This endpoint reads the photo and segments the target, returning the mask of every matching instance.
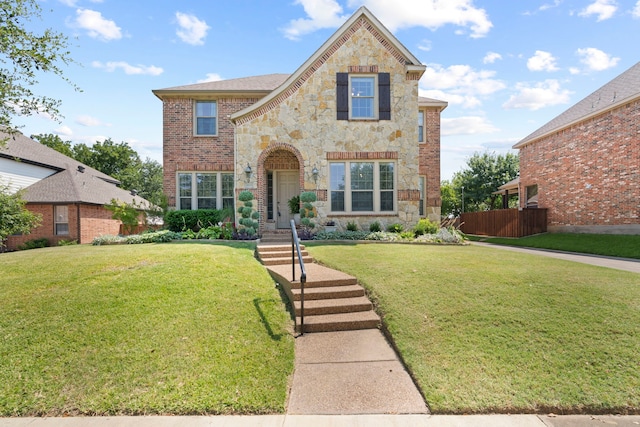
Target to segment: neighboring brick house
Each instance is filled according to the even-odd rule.
[[[6,243],[7,249],[12,250],[27,241],[39,238],[47,238],[51,246],[56,245],[60,240],[75,241],[79,243],[91,243],[95,237],[105,234],[115,235],[119,233],[120,221],[112,219],[112,212],[103,207],[114,199],[148,208],[149,203],[144,199],[118,187],[119,181],[33,140],[19,133],[11,135],[0,132],[0,140],[6,139],[5,145],[0,147],[0,182],[15,191],[22,189],[27,209],[42,216],[42,224],[32,230],[30,234],[10,236]]]
[[[552,232],[577,232],[602,233],[640,234],[640,62],[632,67],[567,110],[513,146],[520,151],[520,207],[531,205],[547,209],[548,230]]]
[[[319,226],[333,219],[343,229],[348,222],[357,222],[361,229],[368,229],[370,223],[414,225],[421,216],[440,221],[440,114],[448,103],[418,96],[418,83],[426,68],[363,6],[292,75],[275,74],[182,86],[152,91],[163,103],[164,188],[170,207],[179,209],[220,208],[233,205],[240,191],[247,189],[255,194],[260,215],[260,231],[289,227],[290,216],[286,201],[304,191],[315,191]]]

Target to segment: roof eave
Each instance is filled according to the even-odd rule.
[[[197,89],[189,90],[171,90],[163,89],[161,90],[152,90],[152,93],[161,100],[173,97],[189,97],[195,99],[199,97],[205,98],[214,96],[219,97],[227,96],[234,97],[244,96],[251,97],[264,97],[273,91],[269,90],[239,90],[235,91],[231,90],[195,90]]]

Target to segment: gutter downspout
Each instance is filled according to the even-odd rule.
[[[80,208],[80,204],[78,203],[77,202],[76,207],[77,223],[78,243],[80,244],[84,243],[81,240],[81,225]]]

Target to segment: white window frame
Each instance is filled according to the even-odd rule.
[[[181,194],[180,179],[181,175],[189,175],[191,184],[191,195],[189,197],[191,201],[191,208],[188,210],[198,210],[197,175],[216,175],[216,185],[215,206],[213,209],[222,210],[225,199],[231,199],[232,203],[231,208],[234,209],[235,201],[235,178],[233,173],[231,172],[178,171],[176,174],[176,209],[183,209],[181,203]],[[230,176],[234,186],[231,191],[231,196],[223,196],[223,176],[225,175]]]
[[[206,136],[204,137],[217,136],[218,134],[218,119],[219,113],[217,100],[195,100],[193,104],[193,115],[194,119],[193,124],[193,130],[194,136]],[[213,133],[198,133],[198,118],[213,118],[215,122]],[[211,103],[215,104],[215,116],[198,116],[198,103]]]
[[[379,116],[379,104],[378,81],[378,74],[357,74],[349,73],[349,85],[348,89],[349,99],[349,120],[377,120]],[[354,96],[352,83],[354,78],[356,79],[361,78],[365,78],[372,79],[373,83],[373,95],[369,97],[364,97]],[[361,98],[371,98],[373,103],[372,108],[372,116],[355,116],[354,113],[355,109],[353,103],[354,99],[358,99]]]
[[[331,161],[329,165],[329,172],[331,176],[331,164],[344,164],[344,190],[335,190],[329,189],[329,209],[332,214],[350,214],[355,216],[359,215],[374,214],[387,214],[392,215],[397,214],[398,205],[397,194],[398,170],[397,161],[387,159],[373,160],[362,159],[362,160]],[[352,210],[352,192],[354,191],[351,187],[351,165],[357,163],[373,163],[373,190],[373,210],[369,211],[356,211]],[[383,211],[380,209],[381,203],[381,191],[392,191],[381,189],[380,180],[380,164],[388,163],[393,165],[393,210],[387,210]],[[344,195],[344,211],[334,211],[331,205],[332,191],[341,191]],[[330,183],[332,177],[330,176]]]
[[[54,205],[54,229],[55,235],[69,235],[69,229],[68,212],[69,210],[67,205]],[[66,225],[66,229],[62,226]]]
[[[423,110],[419,110],[418,113],[418,142],[420,143],[424,143],[425,141],[425,137],[424,133],[425,129],[424,122],[425,124],[425,111]]]

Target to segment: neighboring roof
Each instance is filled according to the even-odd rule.
[[[159,89],[151,91],[160,99],[166,95],[192,94],[193,92],[202,93],[212,92],[217,94],[224,93],[234,94],[245,93],[259,93],[268,94],[282,84],[291,74],[269,74],[265,75],[239,78],[186,85],[179,86],[163,89]]]
[[[498,191],[493,192],[492,194],[505,194],[508,190],[510,193],[513,189],[519,192],[519,176],[514,179],[498,187]]]
[[[633,66],[558,116],[514,145],[513,148],[520,148],[527,144],[547,135],[599,114],[600,114],[636,99],[640,98],[640,61]]]
[[[299,87],[300,83],[314,73],[320,63],[324,62],[331,54],[331,48],[342,39],[347,31],[362,18],[366,19],[381,35],[388,43],[384,44],[387,49],[394,50],[403,57],[408,72],[423,74],[426,67],[363,5],[306,61],[275,90],[253,105],[231,115],[231,120],[235,121],[269,104],[276,105]]]
[[[418,101],[418,105],[420,106],[427,107],[438,107],[442,109],[443,110],[448,106],[448,102],[426,97],[419,97]]]
[[[53,174],[25,188],[23,198],[29,203],[81,203],[102,205],[109,204],[113,198],[128,203],[134,202],[145,207],[149,206],[149,202],[138,196],[133,196],[130,192],[118,187],[119,181],[114,178],[73,159],[19,133],[12,135],[0,132],[0,139],[8,138],[4,146],[0,148],[0,157],[11,159],[52,169]]]

